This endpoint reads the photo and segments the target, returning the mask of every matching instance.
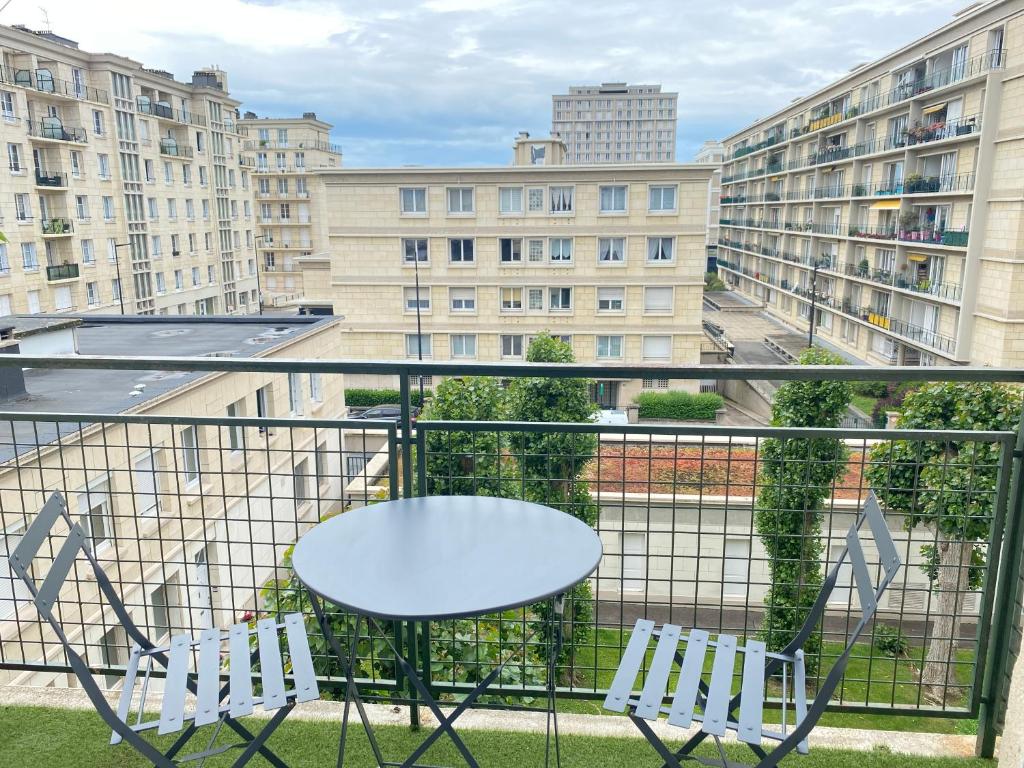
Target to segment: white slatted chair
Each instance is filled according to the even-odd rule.
[[[604,703],[605,710],[627,713],[662,758],[664,768],[681,768],[681,761],[693,760],[703,764],[732,768],[744,765],[727,759],[720,740],[730,730],[758,756],[757,768],[771,768],[793,750],[807,755],[807,737],[824,711],[847,666],[854,645],[875,614],[881,596],[902,565],[876,497],[871,493],[863,510],[846,536],[847,546],[828,575],[806,621],[792,641],[779,653],[768,652],[764,643],[753,639],[742,646],[736,636],[721,633],[713,640],[707,631],[667,624],[659,628],[652,620],[637,620]],[[829,671],[808,708],[803,645],[822,618],[828,599],[836,585],[840,568],[846,562],[850,562],[860,603],[861,617],[849,635],[845,649]],[[669,725],[686,728],[697,722],[701,728],[677,752],[668,748],[649,725],[665,714]],[[781,680],[783,705],[780,727],[764,726],[766,681],[773,676]],[[861,542],[861,529],[865,520],[879,557],[880,579],[874,582]],[[708,758],[691,753],[710,735],[718,748],[718,758]],[[796,724],[790,729],[786,724],[785,700],[791,684]],[[653,638],[658,639],[639,693],[633,688],[644,665]],[[732,694],[734,671],[738,658],[743,658],[740,692]],[[710,648],[714,653],[709,681],[704,682],[704,664]],[[674,692],[668,695],[668,683],[674,668],[679,672]],[[765,741],[778,743],[768,752],[762,745]]]
[[[47,620],[66,650],[68,662],[97,711],[112,730],[111,745],[127,742],[155,765],[165,768],[207,758],[238,747],[243,750],[233,765],[242,766],[258,753],[277,768],[288,768],[264,743],[297,703],[320,698],[303,617],[298,613],[286,615],[281,623],[268,618],[258,621],[254,631],[246,624],[234,624],[226,633],[218,629],[204,629],[196,640],[188,635],[173,635],[168,645],[156,646],[136,627],[118,594],[90,550],[85,531],[69,514],[63,497],[57,492],[50,496],[10,557],[11,569],[27,583],[39,613]],[[80,555],[88,559],[103,597],[134,644],[127,666],[122,693],[116,711],[110,706],[84,659],[71,645],[55,612],[61,590]],[[145,720],[144,703],[154,667],[167,671],[159,717]],[[64,537],[41,584],[37,586],[31,567],[45,539]],[[213,726],[209,741],[204,750],[177,758],[177,754],[203,726]],[[252,714],[257,707],[274,714],[258,734],[252,733],[236,719]],[[158,735],[180,734],[165,753],[141,735],[155,730]],[[223,725],[235,732],[242,741],[214,747]],[[286,677],[282,657],[282,629],[286,640],[292,671]],[[128,719],[141,672],[141,694],[133,724]],[[221,652],[226,643],[229,661],[228,680],[222,683]],[[253,663],[258,660],[262,694],[253,694]],[[66,524],[67,533],[58,533],[53,530],[59,519]],[[255,635],[258,649],[250,649],[250,638]],[[187,694],[192,693],[194,708],[187,701]]]

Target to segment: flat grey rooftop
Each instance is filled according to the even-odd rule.
[[[128,356],[201,356],[250,357],[274,348],[317,326],[332,321],[331,317],[292,317],[201,318],[80,316],[77,331],[79,353],[85,355]],[[209,374],[172,371],[57,369],[26,369],[25,380],[27,395],[0,403],[0,461],[7,460],[20,453],[56,439],[59,426],[54,422],[25,422],[3,421],[3,413],[27,412],[62,414],[118,414],[134,408]],[[3,319],[18,327],[29,328],[47,323],[48,317],[16,317]],[[77,423],[61,422],[58,431],[63,435],[78,428]]]

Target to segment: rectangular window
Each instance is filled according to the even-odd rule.
[[[92,239],[85,239],[81,241],[82,258],[84,264],[95,264],[95,254]]]
[[[572,309],[572,288],[566,287],[561,288],[549,288],[549,311],[568,311]]]
[[[554,263],[564,263],[572,261],[573,242],[572,238],[549,238],[549,247],[550,261]]]
[[[476,355],[476,334],[453,334],[450,338],[452,358],[474,358]]]
[[[673,308],[673,287],[645,287],[644,292],[644,311],[647,313],[660,313],[671,312]]]
[[[474,312],[476,309],[476,289],[463,287],[449,287],[450,307],[451,312]]]
[[[667,212],[676,210],[676,186],[651,186],[649,189],[649,210],[653,212]]]
[[[447,189],[448,209],[448,214],[470,214],[474,212],[474,190],[470,187],[456,187]]]
[[[624,262],[625,254],[625,238],[598,238],[598,253],[599,263],[604,264],[620,264]]]
[[[532,311],[544,311],[544,290],[541,288],[529,288],[527,292],[528,305],[528,309]]]
[[[669,263],[673,261],[674,238],[670,237],[648,237],[648,255],[647,259],[649,263]]]
[[[566,214],[574,212],[574,187],[566,186],[550,187],[549,200],[549,212],[555,214]]]
[[[644,360],[654,360],[665,361],[671,359],[672,347],[672,337],[667,335],[662,336],[644,336],[642,344],[642,355]]]
[[[426,188],[400,188],[401,213],[406,214],[425,214],[427,211],[426,194]]]
[[[237,425],[229,425],[227,429],[230,450],[236,452],[244,449],[244,428]],[[245,416],[245,401],[242,399],[227,405],[226,414],[229,418],[240,418]]]
[[[109,158],[108,154],[100,154],[97,156],[98,166],[98,172],[100,180],[109,180],[111,176]]]
[[[522,358],[523,354],[523,335],[501,335],[501,356],[505,358]]]
[[[523,307],[522,302],[522,288],[500,288],[500,304],[502,312],[521,311]]]
[[[499,189],[499,211],[503,214],[517,214],[523,212],[523,189],[520,187],[504,187]]]
[[[133,491],[137,514],[141,516],[146,516],[158,514],[159,500],[158,469],[156,452],[150,449],[134,459],[134,463],[132,475]]]
[[[5,120],[13,121],[16,117],[14,98],[13,92],[3,91],[0,94],[0,111],[2,111],[2,115]]]
[[[538,213],[542,213],[544,210],[544,188],[530,188],[528,191],[528,208],[529,212]]]
[[[79,220],[85,220],[89,219],[89,209],[87,196],[83,195],[76,195],[76,215]]]
[[[14,198],[15,204],[16,220],[21,221],[29,221],[32,217],[31,203],[29,195],[25,193],[15,193]]]
[[[114,200],[112,196],[103,196],[101,199],[103,215],[105,221],[109,222],[115,220]]]
[[[621,312],[624,308],[624,301],[625,289],[622,287],[599,287],[597,290],[597,308],[599,312]]]
[[[21,161],[20,145],[12,143],[8,143],[7,148],[9,160],[9,168],[12,173],[21,173],[23,169]]]
[[[201,469],[197,427],[189,426],[180,433],[180,442],[182,449],[182,466],[186,484],[191,484],[199,481]]]
[[[22,251],[23,269],[27,271],[33,271],[38,269],[39,265],[35,243],[22,243],[21,247]]]
[[[417,309],[429,312],[431,307],[430,300],[430,289],[425,287],[420,287],[417,294],[417,287],[405,287],[403,293],[405,311],[414,313]]]
[[[78,493],[78,503],[79,521],[87,535],[90,548],[94,552],[101,545],[113,539],[115,535],[113,508],[113,503],[110,491],[109,479],[104,476],[90,482],[83,491]]]
[[[469,264],[474,262],[474,240],[470,238],[464,239],[449,239],[450,253],[450,259],[451,263]]]
[[[627,186],[622,185],[604,186],[600,187],[600,211],[603,213],[622,213],[626,211]]]
[[[70,154],[72,176],[76,178],[81,178],[82,158],[82,153],[79,151],[71,151]]]
[[[424,334],[420,335],[414,334],[406,334],[406,355],[410,357],[419,357],[422,352],[422,357],[430,357],[432,353],[432,338],[430,334]]]
[[[296,505],[300,504],[312,498],[309,489],[309,480],[308,459],[304,458],[295,464],[293,468],[293,489],[294,501]]]
[[[521,263],[522,259],[522,238],[499,238],[499,245],[500,259],[501,263]]]
[[[291,416],[297,416],[302,415],[303,409],[301,380],[299,373],[291,372],[288,375],[289,408]]]
[[[528,242],[528,260],[532,263],[542,263],[544,260],[544,241],[541,239],[530,239]]]
[[[623,337],[619,335],[597,335],[596,350],[597,358],[602,359],[620,359],[622,356],[623,342]]]
[[[428,249],[428,240],[425,238],[405,238],[402,241],[404,263],[411,264],[416,262],[423,263],[427,263],[429,258]]]
[[[309,373],[309,381],[310,399],[312,403],[322,403],[324,399],[322,374],[318,372]]]

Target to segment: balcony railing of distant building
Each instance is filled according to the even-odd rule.
[[[41,220],[41,230],[43,235],[69,235],[73,234],[74,228],[71,220],[64,217],[50,217]]]
[[[44,94],[50,94],[105,104],[110,104],[108,91],[91,87],[81,82],[67,81],[53,76],[51,71],[45,68],[31,69],[24,69],[14,68],[4,65],[0,65],[0,82],[32,89]]]
[[[342,154],[342,148],[340,144],[333,143],[316,140],[284,141],[251,139],[244,142],[244,150],[249,151],[272,150],[288,149],[293,150],[316,150],[336,154]]]
[[[40,120],[26,122],[29,136],[40,139],[77,143],[87,143],[87,133],[84,128],[65,125],[60,118],[52,117],[47,117]]]
[[[174,108],[168,103],[161,101],[154,102],[148,97],[140,95],[136,97],[136,113],[153,116],[162,119],[170,120],[182,124],[205,127],[207,123],[205,116],[188,111]]]
[[[78,263],[72,264],[65,264],[49,266],[46,267],[46,278],[48,282],[52,282],[76,279],[80,277],[80,269]]]
[[[193,158],[193,148],[188,145],[182,144],[172,139],[161,139],[159,147],[160,154],[174,157],[189,158]]]
[[[36,185],[43,187],[63,188],[67,186],[67,178],[65,174],[36,170],[35,173]]]

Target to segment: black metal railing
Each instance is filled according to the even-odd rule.
[[[43,235],[68,235],[72,234],[74,230],[72,222],[69,218],[62,217],[41,218],[41,230]]]
[[[184,110],[174,108],[167,104],[153,101],[146,97],[136,96],[136,112],[189,125],[206,126],[206,119],[203,115]]]
[[[84,143],[88,142],[87,133],[84,128],[68,126],[57,120],[44,120],[40,121],[27,121],[28,133],[32,137],[49,140],[79,143]]]
[[[52,173],[35,170],[36,185],[47,187],[67,187],[67,176],[61,173]]]
[[[110,104],[108,91],[89,86],[79,82],[68,81],[54,77],[50,71],[44,68],[34,70],[14,68],[0,64],[0,82],[33,89],[42,93],[47,93],[106,104]]]
[[[75,279],[79,278],[80,272],[78,263],[55,265],[46,267],[46,277],[49,282]]]
[[[188,145],[181,144],[175,141],[161,140],[159,150],[161,155],[186,158],[193,158],[193,148]]]

